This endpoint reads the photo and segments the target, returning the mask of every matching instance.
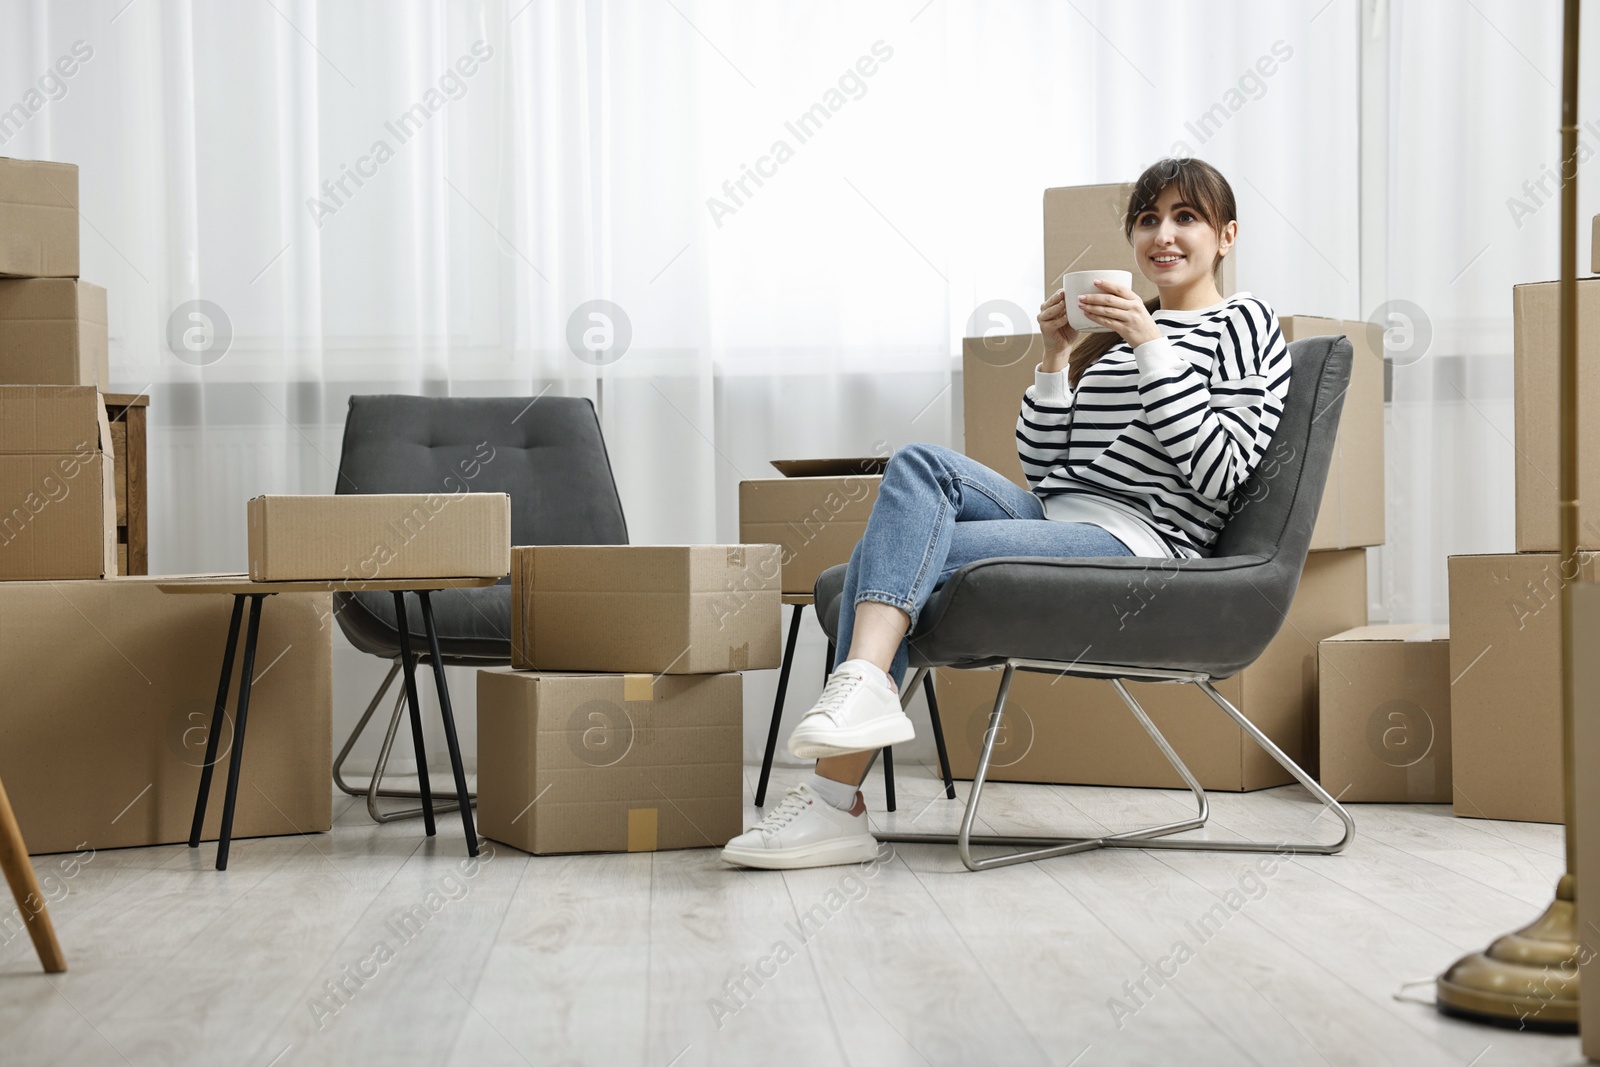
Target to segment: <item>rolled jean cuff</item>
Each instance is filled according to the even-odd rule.
[[[919,610],[910,600],[889,593],[877,591],[858,591],[855,602],[858,606],[862,601],[873,601],[888,604],[905,612],[909,618],[908,634],[915,627]]]

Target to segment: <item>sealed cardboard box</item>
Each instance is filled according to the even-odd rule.
[[[1575,874],[1579,886],[1600,886],[1600,794],[1600,658],[1591,654],[1574,657],[1574,746],[1573,750]],[[1600,989],[1600,913],[1600,893],[1578,893],[1577,908],[1577,930],[1585,932],[1578,942],[1588,951],[1579,952],[1580,988]],[[1600,645],[1600,586],[1581,582],[1572,588],[1573,641],[1576,648],[1592,649]],[[1583,1043],[1582,1051],[1591,1060],[1600,1059],[1600,996],[1580,997],[1580,1031]]]
[[[740,541],[747,544],[771,543],[781,546],[782,593],[812,594],[817,576],[829,567],[847,562],[856,544],[860,540],[875,503],[886,459],[879,456],[840,460],[772,461],[787,477],[772,479],[752,479],[740,481]]]
[[[1577,573],[1563,573],[1558,553],[1453,555],[1448,558],[1450,633],[1452,768],[1455,815],[1468,817],[1558,823],[1564,819],[1560,690],[1560,588],[1564,582],[1590,583],[1597,579],[1596,558],[1591,552],[1578,555]]]
[[[1382,351],[1373,351],[1373,330],[1364,322],[1290,316],[1279,319],[1287,341],[1325,334],[1347,335],[1354,351],[1351,378],[1335,440],[1335,449],[1310,546],[1312,552],[1383,544],[1385,534],[1384,489],[1384,416]],[[1043,359],[1043,338],[1038,334],[965,338],[963,349],[963,407],[965,454],[1005,476],[1024,489],[1029,488],[1017,455],[1015,432],[1024,390],[1033,384],[1035,369]]]
[[[1551,281],[1513,286],[1514,331],[1515,545],[1518,553],[1559,551],[1557,488],[1559,477],[1558,452],[1559,282]],[[1600,374],[1594,367],[1600,355],[1600,277],[1576,280],[1578,343],[1577,391],[1578,415],[1576,431],[1579,456],[1600,455]],[[1585,461],[1578,469],[1578,546],[1583,550],[1600,550],[1600,465]]]
[[[742,678],[736,673],[669,676],[528,672],[495,667],[478,673],[478,826],[484,836],[536,854],[657,850],[721,846],[742,831]]]
[[[1319,688],[1320,783],[1342,801],[1451,803],[1450,667],[1448,626],[1431,624],[1385,624],[1359,627],[1323,639],[1320,645]]]
[[[1184,785],[1107,680],[1018,671],[1014,676],[989,775],[995,781],[1176,788]],[[1292,758],[1315,775],[1314,745],[1317,732],[1318,640],[1366,623],[1366,549],[1311,553],[1282,629],[1255,663],[1215,687]],[[1206,789],[1245,791],[1285,784],[1293,779],[1253,742],[1195,685],[1128,682],[1129,689]],[[953,775],[970,778],[974,772],[1001,676],[999,670],[937,670],[937,691]],[[1107,625],[1117,624],[1117,608],[1108,611]]]
[[[260,496],[248,501],[248,545],[250,578],[259,581],[319,579],[390,579],[506,576],[510,562],[510,503],[507,494],[443,492],[426,494]]]
[[[94,385],[103,392],[109,390],[107,293],[101,287],[72,279],[0,279],[0,384]]]
[[[1385,543],[1384,368],[1381,329],[1362,321],[1292,315],[1280,317],[1280,325],[1288,342],[1321,335],[1344,335],[1353,347],[1351,371],[1324,492],[1311,540],[1311,550],[1337,549]]]
[[[62,163],[0,158],[0,276],[76,278],[79,273],[78,166]]]
[[[523,670],[706,674],[778,667],[780,650],[780,548],[774,544],[674,546],[520,546],[512,550],[512,666]]]
[[[1123,222],[1134,182],[1045,189],[1043,196],[1044,268],[1044,293],[1047,298],[1059,290],[1061,275],[1070,270],[1126,269],[1132,272],[1134,291],[1145,301],[1157,295],[1157,289],[1138,268]],[[1235,250],[1223,258],[1218,286],[1224,296],[1235,292]]]
[[[0,771],[29,849],[38,853],[185,842],[189,833],[229,622],[231,597],[161,594],[154,578],[115,577],[100,581],[0,583],[0,677],[5,677],[7,698],[0,706]],[[268,597],[262,610],[245,761],[242,770],[233,832],[238,838],[329,830],[331,823],[331,615],[326,593]],[[203,834],[215,839],[220,824],[222,782],[217,779]],[[232,734],[224,734],[216,771],[226,776]],[[238,691],[238,656],[231,692]]]
[[[104,400],[94,386],[22,386],[0,385],[0,453],[60,453],[99,450],[112,451],[112,433]]]

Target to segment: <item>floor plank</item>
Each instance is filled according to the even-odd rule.
[[[374,826],[359,803],[339,795],[332,833],[237,842],[229,872],[212,870],[213,846],[102,851],[47,891],[72,971],[42,976],[24,937],[0,946],[0,1027],[19,1063],[168,1065],[342,1063],[502,1065],[558,1063],[687,1064],[1252,1064],[1548,1065],[1580,1063],[1575,1038],[1483,1029],[1436,1014],[1426,985],[1397,1000],[1399,989],[1538,914],[1563,866],[1561,827],[1454,819],[1447,806],[1354,805],[1359,834],[1344,854],[1281,859],[1265,874],[1255,858],[1226,853],[1107,850],[971,874],[949,846],[897,844],[877,863],[791,873],[729,869],[714,851],[534,858],[502,845],[467,875],[464,849],[448,816],[430,841],[416,820]],[[1000,785],[986,789],[979,825],[986,831],[1097,834],[1181,818],[1193,803],[1183,791]],[[1336,830],[1302,789],[1289,787],[1250,794],[1214,794],[1206,837],[1279,839]],[[952,832],[970,784],[947,802],[930,766],[901,763],[897,813],[885,812],[881,773],[873,772],[865,789],[874,826]],[[775,769],[771,802],[803,772]],[[746,824],[761,817],[748,799],[759,768],[746,767]],[[55,871],[60,857],[39,857],[41,877]]]

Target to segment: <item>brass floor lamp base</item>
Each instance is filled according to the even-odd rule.
[[[1496,939],[1486,950],[1463,957],[1436,980],[1436,1000],[1440,1012],[1474,1021],[1520,1029],[1576,1033],[1579,1013],[1579,946],[1577,942],[1573,875],[1565,874],[1558,883],[1555,899],[1542,915],[1526,927]]]

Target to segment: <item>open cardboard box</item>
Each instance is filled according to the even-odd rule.
[[[781,550],[782,593],[793,595],[811,595],[820,572],[847,561],[862,535],[875,503],[887,457],[857,457],[836,459],[772,460],[784,478],[741,480],[739,487],[740,542],[778,544]]]

